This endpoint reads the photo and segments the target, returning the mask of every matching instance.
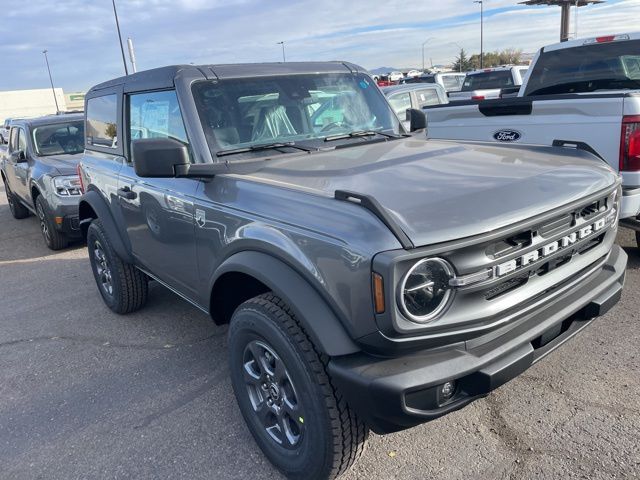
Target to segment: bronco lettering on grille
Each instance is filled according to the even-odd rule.
[[[608,217],[599,219],[594,223],[584,227],[563,237],[558,240],[549,243],[535,250],[526,253],[521,256],[495,266],[494,269],[494,277],[500,277],[535,263],[542,258],[547,257],[574,244],[578,241],[587,238],[595,233],[604,230],[608,222]]]

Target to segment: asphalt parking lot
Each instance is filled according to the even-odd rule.
[[[227,373],[226,328],[215,327],[208,317],[160,286],[154,284],[146,309],[125,318],[111,313],[101,301],[92,276],[84,247],[80,244],[55,254],[44,246],[35,217],[20,221],[11,218],[3,188],[0,197],[0,477],[13,479],[146,478],[231,479],[280,478],[259,451],[245,427],[233,396]],[[622,230],[618,238],[630,257],[625,294],[619,306],[557,352],[487,398],[445,418],[408,431],[383,437],[373,435],[364,458],[346,478],[352,479],[583,478],[638,478],[640,470],[640,253],[630,232]]]

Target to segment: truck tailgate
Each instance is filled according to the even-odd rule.
[[[574,96],[570,98],[559,98],[536,100],[521,98],[486,101],[479,104],[469,104],[428,109],[428,137],[436,139],[470,140],[494,142],[515,142],[524,144],[553,145],[555,141],[580,142],[587,144],[604,159],[617,171],[618,167],[621,127],[624,105],[624,95],[604,95],[600,96]]]

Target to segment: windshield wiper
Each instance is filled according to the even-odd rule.
[[[310,152],[314,150],[313,149],[295,144],[295,142],[275,142],[273,143],[265,144],[261,144],[233,149],[223,150],[217,152],[215,156],[220,157],[230,155],[259,151],[272,149],[291,148],[299,150],[306,152]]]
[[[389,138],[401,138],[400,136],[396,135],[389,134],[378,131],[370,130],[364,130],[360,131],[354,131],[349,133],[330,136],[327,136],[323,141],[328,142],[339,140],[353,138],[363,137],[379,135]]]

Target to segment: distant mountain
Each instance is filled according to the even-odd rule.
[[[386,74],[395,71],[402,71],[402,69],[400,69],[392,67],[379,67],[374,69],[370,69],[369,72],[372,74]]]

